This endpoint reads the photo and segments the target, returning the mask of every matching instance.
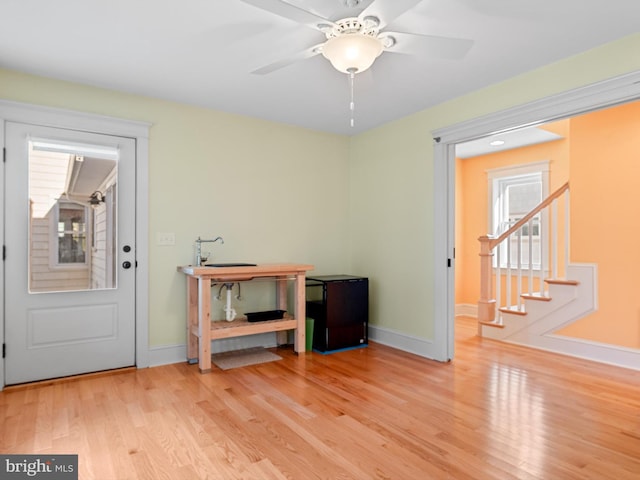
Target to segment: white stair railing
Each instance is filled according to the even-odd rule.
[[[523,294],[544,296],[545,272],[549,272],[551,277],[555,279],[564,271],[569,260],[569,183],[565,183],[526,215],[511,224],[503,225],[496,236],[489,235],[480,237],[481,279],[480,298],[478,302],[478,319],[481,324],[501,324],[500,319],[496,320],[496,303],[501,309],[516,313],[524,313]],[[558,216],[558,203],[564,194],[564,219]],[[559,264],[559,241],[564,243],[562,265]],[[560,225],[564,226],[563,239],[559,238]],[[514,284],[517,292],[513,295]],[[538,276],[533,274],[537,268]],[[503,280],[505,285],[503,297]]]

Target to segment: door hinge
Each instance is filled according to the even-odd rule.
[[[6,245],[3,245],[2,250],[2,260],[4,261],[6,258]]]
[[[451,267],[452,264],[451,259],[452,258],[448,258],[447,261],[447,267]]]
[[[3,163],[6,163],[6,147],[3,147]]]
[[[3,359],[6,358],[6,343],[3,343],[2,348],[2,357]]]

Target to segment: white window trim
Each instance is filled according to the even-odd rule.
[[[486,170],[488,186],[488,198],[487,202],[488,210],[488,219],[487,232],[494,235],[494,223],[493,221],[495,213],[493,208],[496,192],[494,192],[494,186],[495,180],[523,175],[536,174],[541,174],[542,188],[542,201],[549,196],[549,185],[550,159],[540,161],[491,169]],[[541,226],[545,226],[548,219],[548,212],[544,209],[541,213]],[[545,229],[541,229],[542,233],[540,237],[541,241],[548,235]],[[530,267],[528,266],[520,268],[524,272],[529,271]],[[532,271],[540,271],[540,266],[533,266]],[[495,257],[493,268],[496,273]],[[500,269],[503,270],[507,267],[501,266]]]
[[[49,267],[53,270],[78,270],[87,269],[89,265],[89,258],[91,254],[91,247],[90,242],[93,237],[92,232],[92,223],[89,218],[92,214],[87,206],[78,202],[62,200],[55,203],[55,212],[51,216],[49,240]],[[86,242],[85,261],[82,263],[59,263],[59,253],[58,226],[59,216],[59,209],[61,205],[69,204],[84,208],[85,214],[85,232]]]
[[[541,161],[486,170],[488,185],[488,202],[489,210],[487,232],[493,233],[493,218],[494,214],[492,206],[494,199],[494,193],[493,188],[494,184],[494,180],[522,175],[541,173],[542,177],[542,199],[548,198],[549,192],[549,182],[550,160]]]

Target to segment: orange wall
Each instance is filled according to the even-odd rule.
[[[640,292],[636,270],[640,265],[640,101],[577,117],[571,120],[571,258],[573,262],[598,263],[599,310],[593,314],[581,319],[557,333],[570,336],[633,348],[640,348]]]
[[[463,165],[461,159],[456,159],[456,164],[455,169],[456,173],[455,182],[455,229],[454,233],[455,237],[456,266],[455,285],[455,304],[466,303],[476,303],[474,302],[461,302],[464,285],[462,279],[466,277],[462,272],[466,271],[466,267],[463,242],[466,238],[465,231],[465,220],[463,216],[465,195],[462,181],[463,175],[461,175]]]
[[[569,174],[569,141],[565,138],[569,135],[569,120],[546,124],[543,128],[564,137],[565,139],[466,159],[457,159],[456,170],[456,187],[463,192],[456,192],[456,252],[456,285],[455,300],[456,304],[476,304],[479,298],[480,273],[479,248],[478,237],[488,234],[488,181],[487,170],[547,160],[550,162],[549,183],[549,192],[551,193],[567,181]]]
[[[635,269],[640,267],[640,145],[640,101],[549,124],[545,128],[565,136],[565,140],[457,161],[457,185],[463,192],[456,196],[456,222],[463,224],[456,227],[456,249],[458,260],[456,266],[456,304],[475,304],[479,296],[479,265],[477,236],[487,233],[487,169],[550,159],[550,193],[569,179],[571,187],[571,261],[598,264],[599,310],[558,332],[563,335],[633,348],[640,348],[640,295]]]

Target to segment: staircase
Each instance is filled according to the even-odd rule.
[[[567,182],[521,219],[495,236],[484,236],[479,238],[481,249],[481,297],[478,303],[478,335],[486,337],[548,349],[554,332],[597,309],[597,266],[590,264],[569,264],[569,186]],[[534,252],[534,231],[538,232],[539,251]],[[564,205],[563,216],[558,213],[559,203]]]
[[[597,306],[597,266],[593,264],[568,264],[567,269],[567,277],[572,280],[563,280],[549,279],[545,280],[546,290],[542,296],[538,293],[522,295],[522,304],[520,308],[498,308],[497,321],[491,322],[485,322],[479,321],[479,334],[484,337],[552,350],[557,350],[552,346],[555,337],[554,332],[596,310]]]

